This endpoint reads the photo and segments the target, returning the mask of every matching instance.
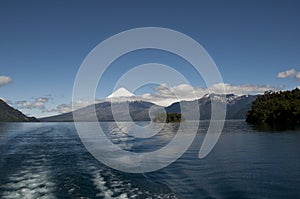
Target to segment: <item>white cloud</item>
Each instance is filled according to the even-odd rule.
[[[277,78],[294,78],[299,81],[300,81],[300,72],[295,70],[293,67],[292,69],[281,72],[280,71],[277,75]]]
[[[72,111],[72,104],[61,104],[54,108],[49,108],[46,106],[49,101],[52,100],[52,97],[39,97],[37,98],[36,98],[32,101],[23,100],[21,101],[14,102],[13,104],[16,108],[21,109],[34,109],[41,110],[39,111],[46,113],[44,112],[52,113],[50,112],[57,113],[64,113]],[[88,105],[90,105],[86,102],[80,101],[77,103],[78,108],[84,107]]]
[[[167,87],[167,85],[166,84],[162,84],[155,88],[156,92],[156,95],[166,98],[170,97],[172,98],[176,97],[181,98],[194,98],[197,93],[195,89],[191,86],[186,84],[182,84],[172,87]]]
[[[62,104],[58,106],[57,107],[56,111],[60,113],[66,113],[72,111],[72,106],[70,105],[64,104]]]
[[[74,102],[73,106],[72,103],[66,104],[61,104],[56,107],[57,108],[47,109],[46,112],[57,112],[62,114],[63,113],[67,113],[81,108],[86,107],[90,105],[102,102],[104,102],[104,100],[88,101],[83,100],[79,100],[75,102]]]
[[[0,87],[5,85],[13,81],[12,80],[10,77],[6,76],[0,76]]]
[[[300,72],[297,72],[296,77],[297,80],[300,81]]]
[[[18,101],[12,104],[16,105],[17,108],[24,109],[38,109],[44,111],[46,110],[46,106],[44,105],[52,98],[48,97],[41,97],[37,98],[33,101],[21,100],[23,101]]]
[[[148,93],[141,96],[141,100],[148,101],[155,103],[162,106],[167,106],[175,102],[182,101],[190,101],[199,98],[205,94],[205,91],[201,88],[194,88],[191,86],[187,84],[182,84],[172,87],[168,87],[166,84],[162,84],[155,88],[156,93],[154,94],[150,94]]]
[[[279,72],[277,75],[278,78],[284,78],[291,77],[295,76],[297,72],[296,71],[295,69],[289,69],[291,70],[282,71],[284,72]]]

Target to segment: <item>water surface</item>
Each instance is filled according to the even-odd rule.
[[[6,198],[300,198],[300,132],[296,130],[289,131],[265,132],[258,131],[242,121],[227,121],[222,134],[217,144],[211,153],[205,159],[198,159],[198,153],[209,122],[203,121],[196,138],[193,143],[180,159],[167,167],[158,171],[142,174],[130,174],[117,171],[106,166],[96,160],[83,146],[72,123],[0,123],[0,198]],[[148,139],[135,138],[130,132],[131,123],[123,123],[121,128],[112,123],[101,123],[111,141],[125,150],[137,152],[144,152],[156,150],[166,145],[176,134],[176,124],[168,126],[156,136]]]

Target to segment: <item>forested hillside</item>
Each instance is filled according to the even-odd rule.
[[[257,124],[283,125],[300,125],[300,90],[297,88],[291,91],[269,92],[265,92],[265,94],[259,97],[253,102],[251,110],[247,112],[247,116],[246,121],[250,123]]]

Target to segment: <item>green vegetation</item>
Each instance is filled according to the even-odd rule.
[[[184,120],[181,114],[177,113],[161,113],[157,114],[153,120],[155,122],[160,122],[173,123],[180,122]]]
[[[257,124],[281,125],[288,126],[296,126],[300,125],[300,91],[297,87],[295,90],[289,91],[272,92],[272,91],[265,92],[265,94],[259,97],[253,102],[252,106],[252,110],[248,111],[246,116],[247,116],[246,120],[248,123]]]

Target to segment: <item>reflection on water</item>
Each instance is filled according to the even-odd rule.
[[[249,125],[255,130],[261,132],[281,132],[296,131],[300,131],[300,123],[298,126],[292,125],[289,126],[280,124],[271,124],[273,125],[267,124],[260,124],[258,125]]]
[[[265,132],[260,132],[242,121],[227,121],[222,134],[217,144],[211,153],[205,159],[198,159],[199,150],[209,122],[201,122],[196,139],[185,154],[174,163],[163,169],[154,172],[142,174],[133,174],[123,173],[109,168],[97,161],[86,151],[79,138],[72,123],[0,123],[0,198],[296,198],[300,196],[300,152],[299,148],[300,134],[299,130],[290,130],[283,133],[269,131]],[[113,143],[125,150],[136,152],[143,152],[154,151],[166,145],[176,134],[177,124],[170,124],[166,126],[156,135],[150,138],[142,138],[133,136],[139,132],[134,132],[133,124],[125,122],[118,126],[114,123],[101,123],[102,128]],[[187,129],[188,132],[195,129]]]

